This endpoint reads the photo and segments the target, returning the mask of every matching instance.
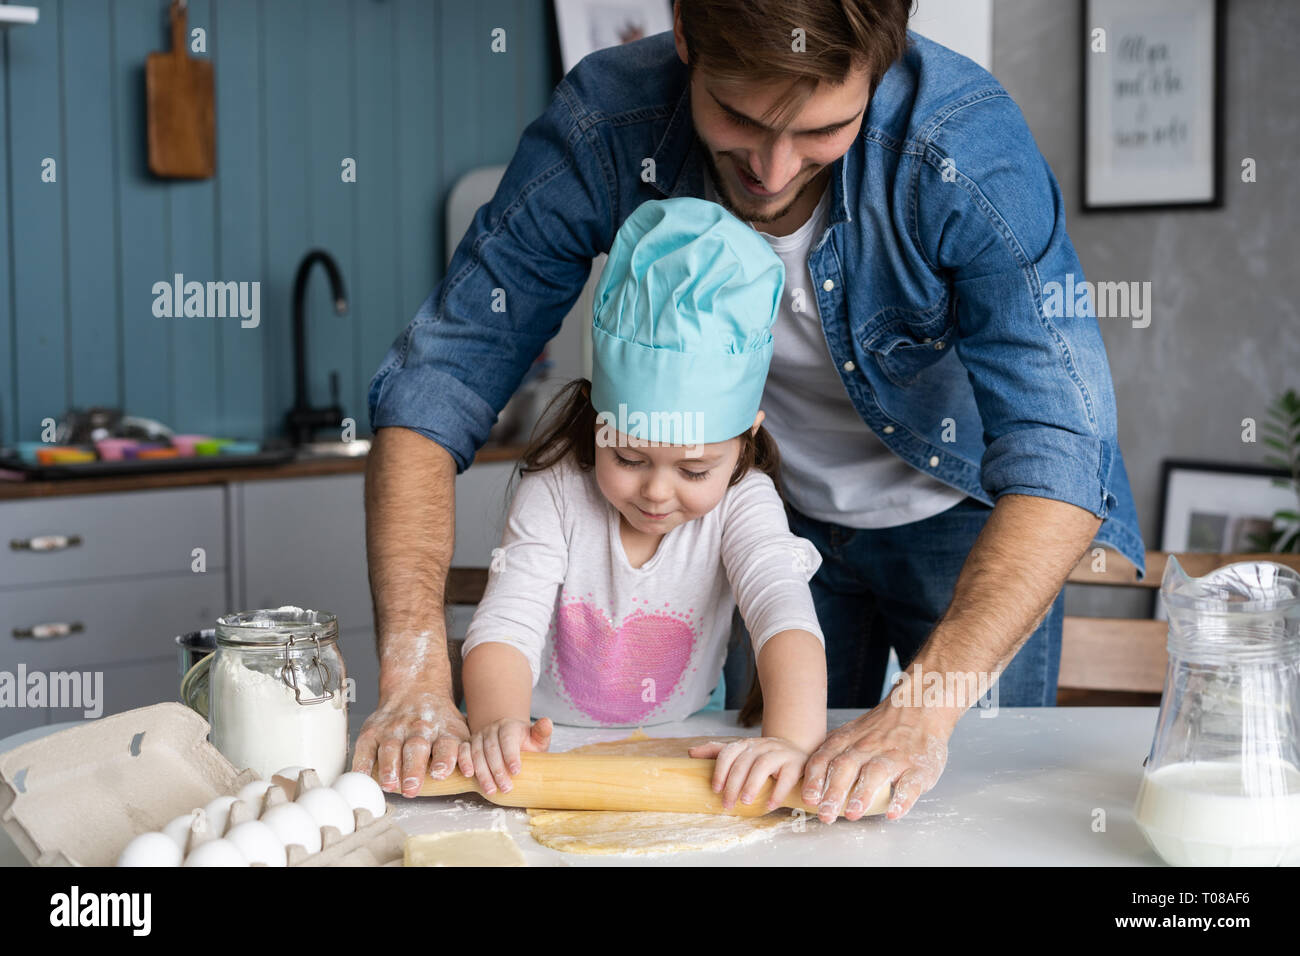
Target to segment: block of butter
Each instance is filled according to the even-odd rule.
[[[403,866],[450,867],[514,867],[527,865],[522,853],[508,833],[500,830],[468,830],[416,835],[406,839]]]

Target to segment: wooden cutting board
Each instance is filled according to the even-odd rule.
[[[188,55],[188,33],[185,6],[178,0],[173,0],[170,9],[172,48],[169,52],[148,54],[146,66],[147,119],[149,166],[155,176],[173,178],[203,179],[213,177],[215,169],[215,119],[213,67],[211,61],[191,59]]]

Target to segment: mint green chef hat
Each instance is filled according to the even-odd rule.
[[[593,322],[593,371],[591,400],[602,421],[631,436],[653,442],[690,445],[724,441],[750,429],[757,413],[773,350],[772,329],[784,284],[784,264],[760,235],[721,206],[702,199],[685,197],[642,202],[618,230],[596,289]]]

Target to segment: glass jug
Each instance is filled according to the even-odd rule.
[[[1191,578],[1171,555],[1160,587],[1168,615],[1168,666],[1155,732],[1135,806],[1137,824],[1157,854],[1173,865],[1288,865],[1300,862],[1300,754],[1297,750],[1300,725],[1300,572],[1272,562],[1243,562],[1224,566],[1200,578]]]

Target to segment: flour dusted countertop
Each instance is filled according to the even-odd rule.
[[[496,807],[478,796],[409,799],[387,795],[394,821],[410,834],[456,829],[486,828],[502,821],[519,844],[529,865],[705,865],[728,866],[783,865],[833,866],[962,865],[1163,865],[1136,828],[1133,808],[1157,713],[1157,708],[1001,708],[993,718],[973,709],[964,716],[951,739],[948,766],[942,778],[900,821],[889,821],[879,816],[825,825],[810,817],[803,832],[781,832],[728,849],[657,856],[586,856],[562,853],[539,846],[530,838],[525,811]],[[702,715],[649,729],[652,736],[740,735],[733,712]],[[554,751],[627,736],[627,731],[557,727],[551,744]],[[858,711],[832,710],[827,725],[835,727],[858,715]],[[1105,813],[1105,832],[1093,832],[1099,809]]]
[[[546,849],[531,840],[524,810],[497,807],[477,796],[408,799],[388,794],[391,819],[409,834],[484,828],[504,823],[532,866],[577,865],[723,865],[865,865],[1162,865],[1134,823],[1133,807],[1156,720],[1157,708],[1002,708],[991,718],[974,709],[964,716],[951,739],[948,767],[936,787],[921,797],[909,814],[896,822],[880,816],[825,825],[810,817],[803,832],[781,832],[728,849],[659,856],[582,856]],[[653,736],[739,735],[734,712],[696,715],[682,722],[653,727]],[[628,736],[626,730],[556,727],[552,750]],[[25,863],[5,833],[0,831],[0,864]],[[858,715],[856,711],[831,710],[828,723],[833,728]],[[18,741],[0,741],[0,751]],[[1104,831],[1098,829],[1104,811]]]

